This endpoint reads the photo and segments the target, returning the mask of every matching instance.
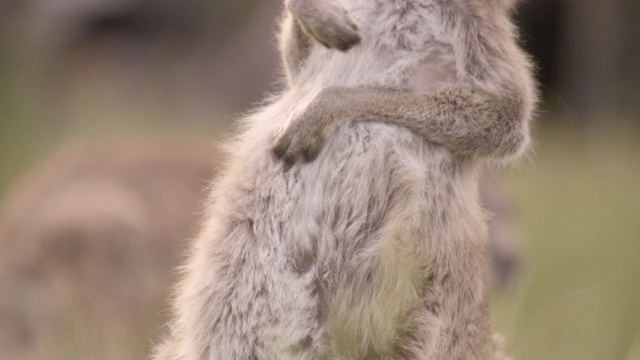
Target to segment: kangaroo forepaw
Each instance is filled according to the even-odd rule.
[[[302,116],[294,116],[288,123],[284,125],[276,135],[273,143],[271,149],[275,156],[283,160],[286,164],[291,165],[301,159],[305,161],[312,161],[318,156],[321,151],[325,141],[325,134],[313,120],[306,119],[303,112]]]

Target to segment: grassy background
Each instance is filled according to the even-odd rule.
[[[495,327],[508,335],[510,351],[519,359],[640,360],[640,242],[640,140],[637,129],[630,128],[587,132],[566,128],[548,128],[539,133],[533,162],[527,163],[512,172],[511,178],[519,197],[523,229],[527,237],[526,268],[514,295],[494,301]]]

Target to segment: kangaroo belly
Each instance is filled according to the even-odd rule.
[[[299,177],[305,191],[292,216],[295,223],[311,222],[313,240],[303,232],[292,234],[290,246],[300,259],[314,259],[313,269],[322,288],[320,303],[327,344],[333,356],[346,359],[370,358],[397,353],[399,341],[410,335],[410,321],[413,313],[421,307],[428,287],[430,249],[432,241],[450,241],[432,238],[447,233],[439,222],[439,216],[448,211],[456,199],[452,177],[456,164],[450,153],[442,147],[428,143],[405,129],[380,123],[348,123],[333,135],[320,156],[314,163],[301,165]]]
[[[278,255],[277,267],[272,261],[255,267],[289,272],[286,277],[261,276],[265,284],[252,285],[248,292],[265,286],[269,291],[256,292],[256,296],[309,291],[303,304],[286,305],[276,298],[263,301],[280,321],[271,325],[256,325],[255,333],[288,334],[296,319],[314,319],[322,329],[324,342],[331,356],[338,359],[365,359],[398,352],[397,345],[410,335],[412,315],[424,304],[433,252],[443,242],[461,242],[473,234],[459,231],[473,221],[469,212],[460,211],[473,192],[466,173],[446,149],[427,142],[403,128],[376,122],[355,122],[344,125],[333,134],[317,159],[310,163],[299,163],[288,170],[267,151],[268,140],[253,141],[256,150],[251,157],[237,162],[233,171],[246,172],[240,183],[222,184],[226,190],[217,201],[233,208],[233,220],[238,226],[249,227],[248,240],[254,243],[252,252]],[[299,339],[263,339],[265,348],[272,348],[272,354],[304,342],[305,326],[300,326]],[[229,241],[228,248],[238,246]],[[246,261],[239,257],[236,262]]]

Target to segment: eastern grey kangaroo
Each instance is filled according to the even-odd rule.
[[[535,92],[528,59],[518,46],[515,29],[510,20],[511,0],[287,0],[280,41],[287,73],[287,88],[262,108],[246,118],[240,135],[228,147],[228,166],[214,187],[201,233],[192,246],[177,293],[170,338],[158,348],[154,358],[163,360],[364,359],[484,359],[493,357],[485,293],[486,224],[478,199],[478,177],[486,162],[515,158],[527,148]]]

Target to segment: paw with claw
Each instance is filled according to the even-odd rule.
[[[358,44],[361,40],[358,30],[358,27],[345,8],[333,0],[288,0],[287,5],[288,9],[299,22],[306,33],[321,44],[328,48],[342,51],[346,51]]]
[[[301,111],[295,112],[284,126],[280,130],[276,135],[272,147],[272,152],[286,163],[290,165],[296,162],[300,159],[307,161],[312,161],[318,156],[323,146],[334,127],[333,117],[321,96],[317,96],[310,104],[304,107]]]

